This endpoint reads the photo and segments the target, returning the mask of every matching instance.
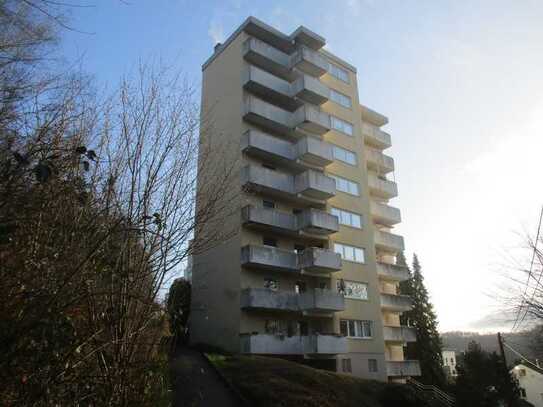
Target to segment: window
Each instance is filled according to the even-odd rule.
[[[302,281],[297,281],[295,285],[295,292],[298,294],[300,294],[306,291],[306,283]]]
[[[334,159],[339,160],[348,164],[352,165],[356,165],[357,163],[357,158],[356,153],[353,152],[349,150],[347,150],[337,146],[333,146],[333,155]]]
[[[331,120],[331,127],[335,130],[339,131],[350,136],[353,136],[353,125],[350,123],[334,116],[330,116]]]
[[[334,179],[336,184],[336,189],[339,191],[347,193],[352,195],[359,196],[359,188],[357,183],[346,179],[341,177],[330,174],[328,174],[328,176]]]
[[[351,363],[351,359],[342,359],[342,371],[346,373],[351,373],[352,371]]]
[[[334,243],[334,251],[341,255],[342,259],[345,260],[360,263],[365,263],[365,256],[364,249],[343,244],[338,243]]]
[[[355,338],[372,338],[372,321],[366,320],[340,320],[340,331],[343,336]]]
[[[368,284],[359,282],[339,280],[337,282],[337,286],[338,292],[342,292],[346,298],[364,300],[368,300]]]
[[[276,239],[267,237],[263,237],[263,245],[268,246],[277,247],[277,241]]]
[[[265,208],[274,209],[275,207],[275,202],[267,200],[263,200],[263,207]]]
[[[334,64],[330,63],[329,66],[329,73],[336,78],[344,82],[349,83],[349,75],[348,71]]]
[[[333,89],[331,89],[330,98],[330,99],[336,103],[340,104],[342,106],[350,109],[352,106],[351,98],[348,96]]]
[[[277,291],[279,288],[279,283],[277,280],[269,278],[265,278],[264,281],[264,288],[271,289],[269,290]]]
[[[338,217],[340,224],[352,227],[358,228],[362,228],[362,223],[361,216],[352,212],[347,211],[336,208],[331,208],[331,214]]]
[[[374,373],[378,372],[378,367],[377,360],[375,359],[368,359],[368,368],[369,372]]]

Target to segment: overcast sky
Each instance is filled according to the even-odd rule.
[[[85,69],[94,74],[99,82],[113,85],[141,59],[160,58],[180,69],[199,87],[201,78],[200,66],[211,53],[215,42],[224,40],[247,16],[252,15],[289,34],[302,24],[326,38],[328,49],[357,67],[361,102],[390,117],[390,123],[385,129],[392,134],[393,146],[389,151],[396,161],[396,174],[400,195],[392,204],[401,208],[404,221],[396,230],[405,237],[408,257],[413,251],[419,255],[428,288],[437,311],[442,331],[461,329],[490,330],[501,325],[487,315],[496,313],[495,292],[503,285],[508,253],[522,243],[518,234],[526,230],[535,234],[539,208],[543,202],[542,161],[543,145],[543,1],[534,0],[486,1],[381,1],[377,0],[295,1],[256,1],[234,0],[210,1],[88,1],[96,6],[74,10],[72,26],[92,34],[66,32],[63,44],[68,61],[82,58]]]

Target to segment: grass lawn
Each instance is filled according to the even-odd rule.
[[[284,406],[307,407],[434,407],[424,396],[417,395],[409,386],[396,384],[389,384],[371,380],[365,380],[346,375],[315,369],[296,363],[275,358],[255,356],[243,356],[239,355],[229,356],[214,354],[207,354],[208,359],[212,362],[229,382],[248,401],[251,406],[259,407]]]

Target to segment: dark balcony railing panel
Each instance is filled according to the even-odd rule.
[[[299,263],[301,268],[310,272],[314,272],[319,273],[319,272],[328,273],[338,271],[341,269],[341,259],[340,255],[329,250],[317,248],[307,248],[300,255]]]
[[[249,288],[241,291],[240,304],[241,308],[248,309],[262,309],[280,311],[299,311],[299,303],[298,294],[291,292],[277,290],[277,291],[265,288]]]
[[[394,311],[402,312],[409,311],[412,307],[412,301],[410,297],[405,295],[398,295],[383,293],[379,296],[381,297],[381,304],[382,308],[387,309]]]
[[[332,312],[343,311],[345,308],[345,301],[344,296],[336,291],[324,289],[314,289],[300,294],[299,299],[300,309],[304,311],[317,312]]]
[[[299,230],[302,230],[312,234],[322,234],[324,235],[334,233],[339,231],[339,221],[337,217],[326,212],[314,209],[309,209],[297,215],[297,226]]]
[[[251,245],[242,247],[241,252],[241,264],[245,266],[250,266],[258,268],[279,270],[288,271],[298,271],[298,264],[297,253],[294,252],[267,246]]]
[[[419,361],[415,360],[407,360],[403,361],[386,361],[387,371],[387,375],[391,377],[397,377],[420,376],[421,372]]]
[[[385,341],[398,342],[416,342],[417,338],[416,333],[416,329],[411,327],[403,326],[383,326],[383,332]]]
[[[396,265],[378,262],[377,263],[377,271],[379,276],[386,279],[394,281],[404,281],[410,278],[409,272],[407,268],[408,267]]]

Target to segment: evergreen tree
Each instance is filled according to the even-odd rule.
[[[407,344],[406,359],[412,359],[419,360],[421,367],[422,375],[419,380],[426,384],[432,384],[444,389],[446,385],[446,377],[443,369],[442,356],[442,345],[440,336],[437,329],[437,317],[429,298],[428,292],[425,286],[418,257],[414,254],[410,279],[401,283],[400,288],[402,294],[408,295],[412,298],[413,306],[411,310],[403,314],[401,318],[402,324],[411,326],[417,329],[417,342]],[[405,263],[405,259],[402,254],[398,256],[397,264]]]

